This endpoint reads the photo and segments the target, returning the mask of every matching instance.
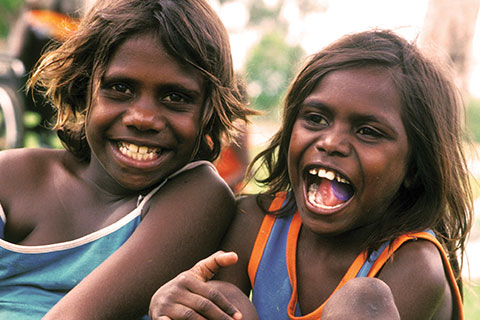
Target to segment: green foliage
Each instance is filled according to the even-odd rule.
[[[0,38],[4,38],[8,35],[10,24],[13,22],[14,18],[23,4],[23,0],[0,0]]]
[[[478,282],[466,283],[464,290],[464,299],[465,319],[480,319],[480,303],[479,305],[480,297],[480,284]]]
[[[467,120],[467,127],[470,134],[471,134],[472,138],[475,142],[480,142],[480,100],[476,99],[471,99],[468,105],[466,114]]]
[[[270,8],[265,5],[264,1],[251,1],[250,12],[249,25],[258,25],[267,20],[275,20],[276,21],[279,15],[282,6],[277,5],[276,7]]]
[[[293,47],[286,43],[284,35],[274,31],[264,35],[259,44],[252,49],[247,57],[246,70],[246,76],[248,84],[248,93],[255,108],[259,110],[268,110],[279,106],[287,88],[295,73],[295,67],[305,54],[304,50],[299,46]]]
[[[298,6],[298,7],[303,14],[316,11],[319,12],[325,12],[328,10],[329,6],[329,0],[297,0]]]
[[[39,127],[43,127],[41,123],[42,121],[40,114],[34,111],[25,111],[23,116],[24,128],[24,139],[23,141],[24,147],[30,148],[39,147],[43,147],[59,149],[63,148],[62,144],[54,131],[46,130],[39,130]]]
[[[2,10],[2,12],[8,11],[9,12],[13,12],[13,11],[18,9],[23,3],[23,0],[0,0],[0,7]]]

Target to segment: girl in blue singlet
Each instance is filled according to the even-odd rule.
[[[205,0],[174,1],[170,0],[99,0],[64,43],[44,55],[31,79],[30,86],[42,90],[57,111],[54,127],[67,150],[27,149],[1,151],[0,159],[0,319],[137,319],[146,315],[151,297],[157,288],[177,274],[217,250],[235,211],[235,201],[228,186],[217,173],[212,163],[220,153],[222,141],[235,133],[234,121],[244,121],[254,112],[244,106],[234,73],[227,33],[219,18]]]
[[[239,198],[237,215],[223,243],[222,249],[236,253],[218,253],[202,261],[159,289],[152,299],[150,314],[153,319],[204,319],[240,318],[240,310],[246,320],[257,316],[248,301],[237,304],[238,288],[246,295],[252,290],[252,301],[259,319],[462,319],[461,282],[461,264],[467,235],[470,228],[472,203],[468,172],[464,154],[463,113],[462,104],[448,73],[423,55],[416,46],[390,31],[374,30],[345,36],[311,57],[295,78],[286,97],[282,125],[268,147],[253,160],[254,168],[264,165],[268,175],[259,181],[268,187],[264,194]],[[219,281],[208,281],[213,275]]]

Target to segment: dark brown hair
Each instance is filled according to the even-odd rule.
[[[107,68],[113,53],[126,39],[139,34],[151,33],[159,40],[168,53],[181,64],[189,65],[200,71],[206,81],[206,98],[202,121],[202,131],[198,138],[196,151],[192,158],[213,161],[220,152],[223,138],[231,139],[238,127],[233,123],[239,119],[247,122],[247,116],[254,113],[241,100],[241,95],[235,78],[228,35],[220,19],[205,0],[99,0],[83,18],[77,30],[73,31],[71,37],[59,47],[46,53],[40,61],[30,81],[29,86],[43,91],[57,110],[56,122],[54,127],[66,148],[80,159],[88,160],[90,156],[90,149],[85,137],[85,119],[90,104],[91,94],[95,89],[94,74],[101,78]]]
[[[287,161],[288,148],[293,126],[300,106],[322,78],[329,72],[343,69],[373,66],[383,68],[389,71],[403,101],[402,120],[406,129],[410,151],[407,176],[409,180],[408,186],[402,186],[381,220],[377,222],[376,230],[365,243],[365,249],[375,250],[384,242],[406,233],[432,229],[444,243],[457,276],[460,276],[461,267],[457,262],[457,254],[463,259],[466,238],[472,222],[472,194],[464,151],[464,106],[447,70],[426,58],[415,45],[388,30],[373,30],[345,36],[311,57],[297,75],[290,87],[285,100],[282,126],[273,137],[268,147],[255,158],[249,169],[250,175],[254,174],[259,167],[264,166],[268,173],[266,178],[256,181],[267,186],[267,194],[273,195],[281,191],[291,191],[292,186],[289,180]],[[292,195],[285,208],[285,212],[296,206]]]

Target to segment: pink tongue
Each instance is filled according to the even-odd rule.
[[[315,199],[316,202],[325,206],[326,206],[332,207],[345,202],[339,199],[338,199],[333,190],[331,181],[327,179],[322,179],[317,191]]]

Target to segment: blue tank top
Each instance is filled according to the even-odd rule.
[[[39,320],[67,293],[92,271],[125,243],[141,222],[142,209],[151,197],[166,183],[167,179],[143,198],[139,198],[137,207],[131,212],[116,222],[104,228],[75,240],[47,245],[27,246],[12,244],[0,238],[0,319]],[[211,163],[204,161],[200,161],[189,164],[169,177],[170,178],[179,173],[205,163],[213,167]],[[6,222],[6,216],[0,204],[0,233],[3,238],[3,233]]]

